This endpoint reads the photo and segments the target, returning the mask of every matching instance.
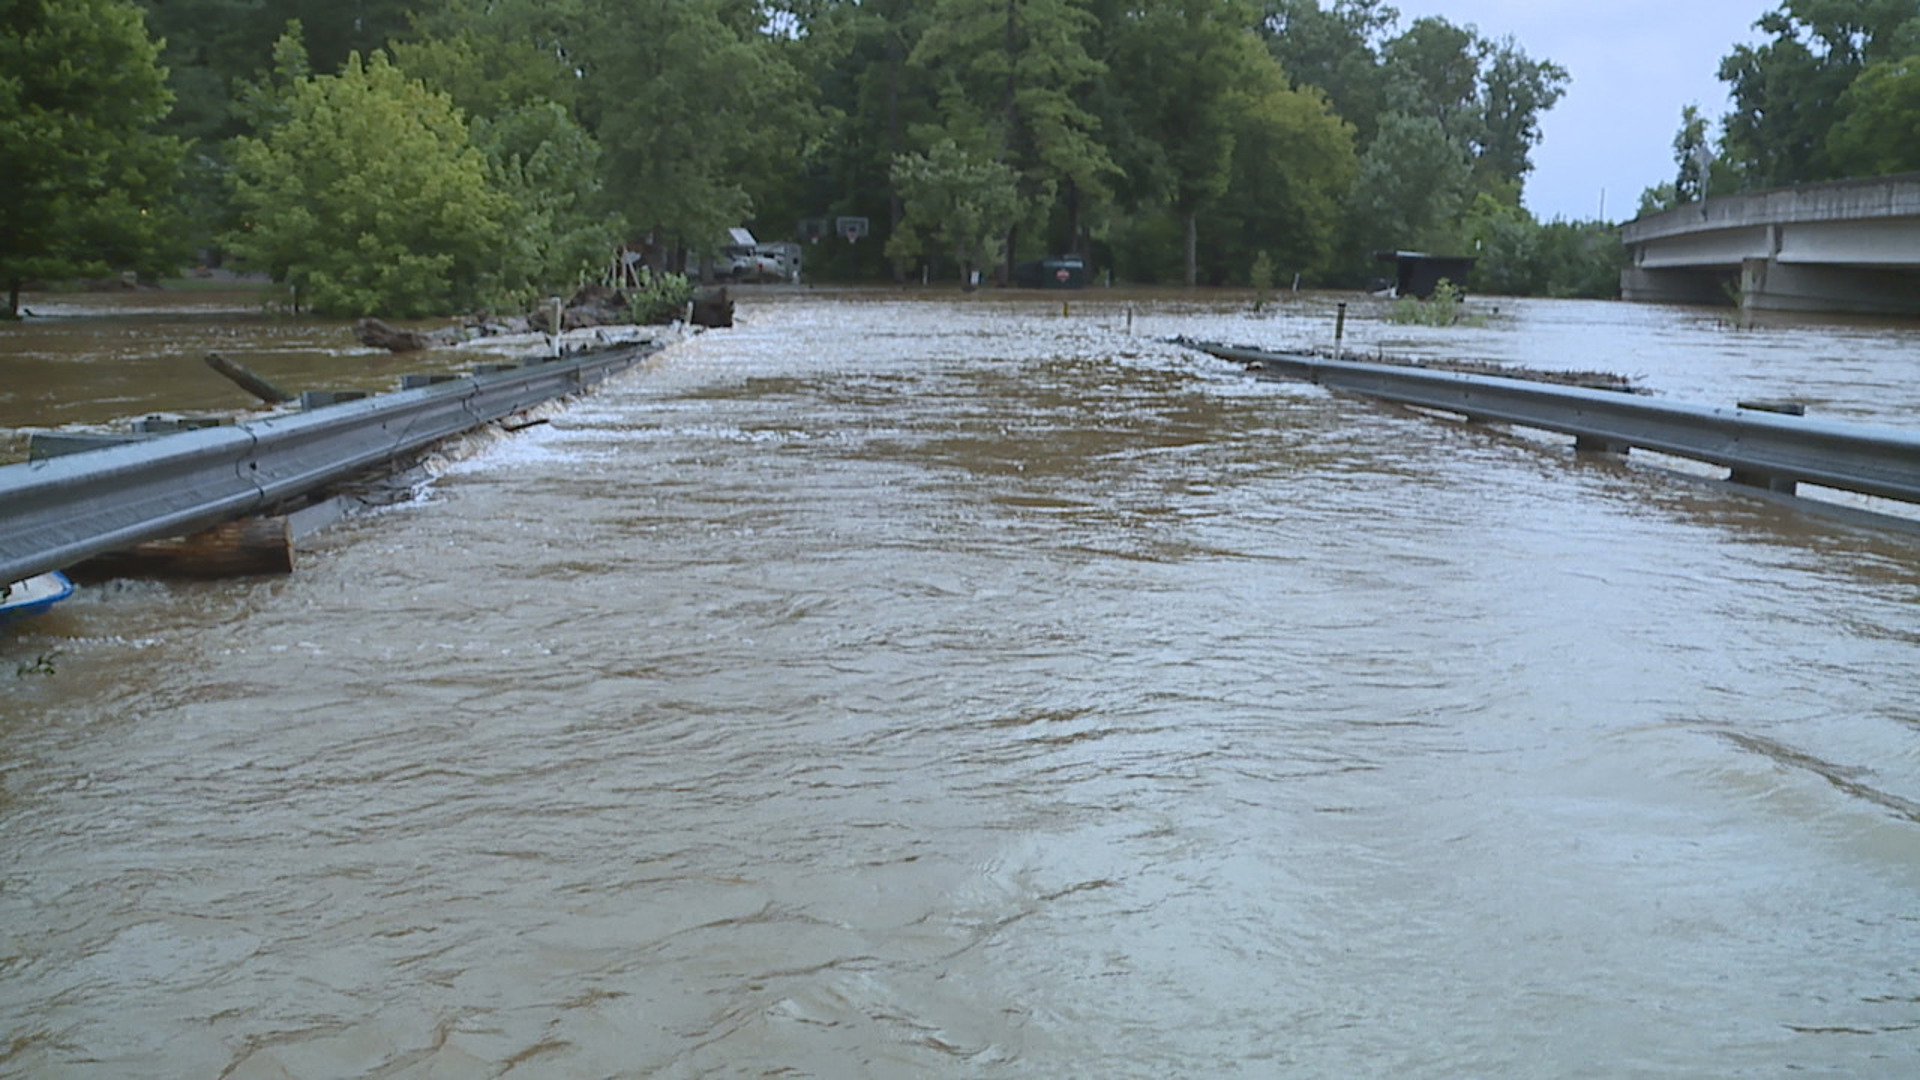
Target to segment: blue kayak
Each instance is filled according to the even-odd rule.
[[[72,595],[75,588],[65,575],[56,570],[21,581],[0,586],[0,626],[19,618],[43,613],[56,604]]]

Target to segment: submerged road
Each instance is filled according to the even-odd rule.
[[[676,346],[552,419],[460,461],[415,503],[328,530],[289,580],[94,588],[0,642],[0,1074],[37,1077],[1076,1076],[1911,1076],[1920,1044],[1920,538],[1822,522],[1766,501],[1297,385],[1249,380],[1231,365],[1157,342],[1176,333],[1289,347],[1316,343],[1331,319],[1311,300],[1263,314],[1177,299],[1141,301],[1136,320],[1091,293],[1075,301],[796,294],[742,302],[742,326]],[[1887,424],[1913,412],[1912,328],[1803,323],[1743,331],[1689,309],[1521,302],[1484,329],[1418,338],[1362,321],[1359,344],[1623,370],[1682,401],[1798,395],[1819,414]]]

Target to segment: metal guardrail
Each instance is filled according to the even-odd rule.
[[[640,361],[656,347],[640,345],[568,359],[541,361],[247,423],[180,432],[133,443],[0,467],[0,582],[19,580],[145,541],[181,535],[271,507],[462,432],[587,387]]]
[[[1908,502],[1920,502],[1920,434],[1898,429],[1785,415],[1764,411],[1663,402],[1626,393],[1391,365],[1333,360],[1183,340],[1183,344],[1220,358],[1259,366],[1258,376],[1300,379],[1397,403],[1459,414],[1473,420],[1502,422],[1573,435],[1581,449],[1621,451],[1637,448],[1728,467],[1735,482],[1791,493],[1799,482]]]

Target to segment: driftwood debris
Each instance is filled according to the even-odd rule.
[[[560,331],[631,323],[634,318],[628,297],[621,291],[601,284],[589,284],[579,289],[563,306],[560,318]],[[543,305],[529,314],[527,321],[532,330],[545,333],[555,333],[551,305]]]
[[[227,522],[191,536],[146,542],[127,550],[108,553],[85,560],[71,570],[76,577],[92,580],[131,577],[215,579],[259,575],[281,575],[293,572],[294,552],[290,523],[285,516],[249,518]]]
[[[207,353],[205,360],[209,367],[267,404],[281,404],[292,400],[293,396],[246,367],[218,353]]]
[[[361,343],[370,347],[383,348],[396,352],[422,351],[427,349],[451,347],[469,339],[470,335],[464,327],[458,327],[424,332],[398,328],[379,319],[370,317],[358,320],[354,327],[355,336]]]

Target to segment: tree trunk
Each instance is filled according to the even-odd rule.
[[[1069,177],[1066,183],[1065,198],[1067,209],[1067,248],[1064,254],[1078,255],[1084,257],[1086,253],[1083,247],[1080,234],[1080,218],[1081,200],[1078,185]]]
[[[18,319],[20,310],[19,301],[23,282],[17,277],[9,278],[9,290],[8,319]]]
[[[1185,245],[1185,284],[1190,287],[1197,285],[1197,212],[1189,211],[1186,216]]]
[[[887,44],[888,71],[886,104],[888,161],[893,161],[900,151],[899,85],[903,53],[898,26],[890,28]],[[889,186],[890,236],[897,231],[904,214],[903,202],[889,172]],[[898,18],[897,6],[893,17]]]
[[[72,569],[75,575],[92,581],[121,577],[147,577],[211,579],[291,573],[294,565],[294,552],[289,521],[286,517],[257,517],[228,522],[191,536],[150,542],[85,560]]]

